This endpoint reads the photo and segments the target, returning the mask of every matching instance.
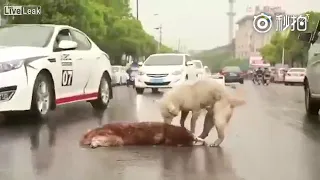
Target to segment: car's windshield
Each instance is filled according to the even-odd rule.
[[[202,63],[198,61],[194,61],[195,67],[198,69],[202,68]]]
[[[8,26],[0,27],[0,46],[22,46],[41,47],[46,47],[49,42],[52,36],[54,31],[54,27],[35,25],[10,25],[12,26]]]
[[[237,66],[226,66],[228,67],[224,67],[223,70],[225,72],[241,72],[241,69]]]
[[[115,72],[119,72],[120,71],[120,67],[112,67],[112,71]]]
[[[183,56],[181,55],[157,55],[155,56],[151,56],[145,61],[144,66],[160,66],[177,65],[183,65]]]
[[[296,69],[291,69],[287,72],[304,72],[307,70],[303,68],[294,68]]]

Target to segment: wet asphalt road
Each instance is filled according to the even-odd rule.
[[[160,98],[161,94],[151,94],[149,90],[143,95],[136,95],[132,88],[122,87],[115,88],[115,97],[112,101],[108,110],[102,114],[92,111],[90,104],[82,103],[60,107],[50,115],[50,119],[43,124],[35,123],[26,123],[24,119],[0,126],[0,180],[7,180],[137,180],[145,179],[158,180],[244,180],[319,180],[320,168],[320,125],[318,117],[307,118],[304,111],[302,87],[273,84],[267,87],[252,85],[249,81],[237,87],[243,87],[246,93],[247,104],[236,109],[227,131],[227,137],[220,148],[210,148],[201,146],[191,147],[130,147],[87,149],[79,147],[78,142],[81,136],[87,129],[96,127],[100,124],[118,121],[157,121],[161,120],[156,103],[152,100]],[[202,131],[203,116],[197,122],[197,135]],[[217,133],[213,130],[206,141],[214,141]],[[178,118],[173,122],[178,125]]]

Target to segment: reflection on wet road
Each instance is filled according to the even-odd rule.
[[[63,106],[50,114],[50,119],[42,123],[26,123],[31,119],[21,119],[22,122],[15,122],[0,126],[0,180],[7,180],[96,180],[119,180],[138,180],[142,179],[163,180],[192,180],[196,179],[237,180],[318,180],[320,169],[320,122],[318,117],[306,117],[304,110],[303,92],[302,87],[273,84],[267,87],[253,85],[249,82],[245,82],[245,84],[237,87],[243,87],[246,92],[247,105],[237,108],[227,131],[227,137],[220,148],[209,148],[200,146],[192,147],[130,147],[87,149],[79,147],[78,142],[81,136],[86,130],[109,122],[122,121],[161,121],[157,106],[154,100],[160,98],[162,94],[152,94],[148,91],[143,95],[136,95],[132,88],[120,87],[115,88],[115,96],[106,112],[102,113],[92,111],[90,104],[84,103]],[[197,123],[197,135],[202,129],[203,115]],[[213,141],[216,137],[216,132],[212,131],[207,141]],[[178,124],[178,117],[173,124]]]

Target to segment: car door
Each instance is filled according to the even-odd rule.
[[[57,104],[63,103],[67,103],[68,96],[69,97],[74,96],[78,94],[78,89],[80,88],[76,86],[75,81],[79,76],[80,71],[77,71],[76,67],[74,62],[78,57],[74,49],[72,50],[63,50],[58,48],[58,45],[61,40],[72,40],[71,34],[69,29],[62,29],[57,33],[53,46],[53,53],[49,58],[49,60],[56,63],[55,66],[54,71],[56,71],[52,73],[53,78],[55,82],[56,98],[61,100],[57,100]]]
[[[320,40],[317,41],[317,42],[310,47],[309,54],[308,64],[307,71],[307,77],[309,82],[309,86],[312,94],[320,94],[320,83],[319,79],[320,75]]]
[[[194,65],[192,66],[186,66],[186,70],[188,75],[188,79],[193,80],[197,79],[196,70],[194,66]],[[186,65],[187,63],[192,61],[191,57],[187,55],[185,55],[185,59]]]
[[[88,84],[91,72],[92,72],[94,63],[93,63],[95,58],[97,58],[96,56],[92,55],[92,50],[91,52],[92,47],[91,43],[85,35],[81,32],[77,30],[73,29],[70,29],[72,38],[73,41],[77,42],[78,45],[75,51],[77,57],[74,62],[76,70],[79,72],[79,77],[75,79],[74,84],[80,89],[82,93],[85,93],[87,84]]]

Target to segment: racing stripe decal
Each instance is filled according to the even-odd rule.
[[[67,97],[56,99],[56,104],[59,105],[73,102],[77,101],[81,101],[91,99],[97,99],[98,97],[98,92],[94,92],[96,93],[83,94],[74,96]]]
[[[28,77],[27,66],[34,69],[37,69],[29,64],[37,60],[39,60],[48,56],[36,56],[38,57],[33,57],[25,59],[24,62],[24,66],[27,79],[27,85],[28,83]]]

